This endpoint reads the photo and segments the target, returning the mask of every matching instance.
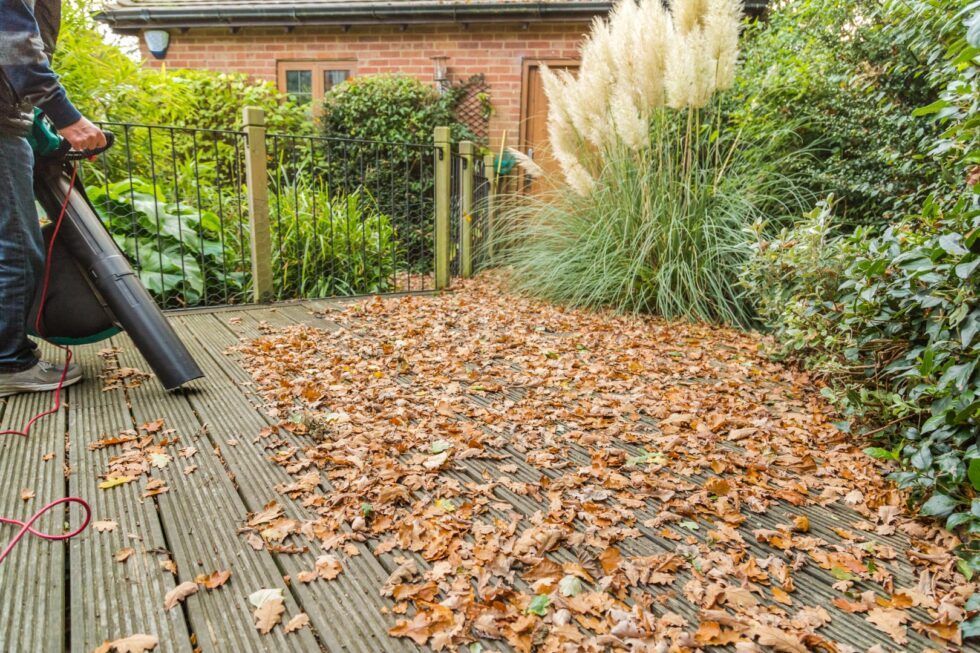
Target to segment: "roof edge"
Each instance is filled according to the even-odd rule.
[[[400,24],[424,22],[464,22],[468,20],[498,21],[504,19],[518,19],[524,21],[547,20],[587,20],[593,16],[608,12],[614,4],[612,0],[519,3],[478,2],[455,5],[442,2],[373,2],[364,0],[311,7],[290,8],[279,5],[263,5],[205,9],[120,7],[103,9],[95,14],[95,18],[117,30],[128,31],[150,28],[233,27],[290,27],[305,25],[325,25]]]

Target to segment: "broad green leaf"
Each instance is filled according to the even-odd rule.
[[[945,494],[936,493],[923,505],[921,510],[922,514],[929,516],[944,517],[948,516],[960,504],[957,500]]]
[[[893,453],[886,449],[878,447],[868,447],[863,450],[865,454],[877,459],[894,459],[895,457]]]
[[[980,491],[980,458],[974,458],[969,463],[967,475],[971,484],[975,490]]]
[[[965,609],[970,612],[980,611],[980,592],[974,592],[967,601],[965,605]]]
[[[913,116],[919,117],[934,114],[947,107],[951,106],[950,102],[943,100],[938,100],[928,105],[915,109],[912,113]]]
[[[845,569],[841,567],[837,566],[833,566],[830,570],[830,574],[837,580],[854,580],[858,577],[853,574]]]
[[[963,622],[960,627],[962,634],[964,638],[971,638],[980,637],[980,615],[978,615],[969,620]]]
[[[542,617],[545,616],[550,605],[550,596],[541,594],[534,597],[526,609],[526,613],[532,613]]]

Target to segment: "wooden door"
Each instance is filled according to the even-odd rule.
[[[524,102],[522,117],[522,127],[521,150],[535,161],[545,171],[544,178],[530,180],[525,185],[529,192],[536,193],[551,189],[556,182],[562,179],[560,167],[551,153],[548,138],[547,120],[548,110],[548,100],[543,87],[539,63],[530,63],[525,69]],[[547,65],[552,71],[568,70],[574,74],[578,67],[578,63],[562,62]]]

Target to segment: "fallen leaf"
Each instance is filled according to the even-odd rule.
[[[280,623],[285,609],[282,598],[276,597],[269,597],[255,610],[254,615],[256,628],[262,634],[268,634],[276,625]]]
[[[188,597],[194,594],[198,591],[198,584],[192,581],[187,581],[177,586],[165,594],[164,606],[166,610],[170,610]]]
[[[149,457],[150,464],[154,467],[160,469],[165,468],[169,464],[172,459],[170,456],[165,453],[156,452],[150,454]]]
[[[113,531],[117,526],[117,522],[110,520],[103,520],[92,522],[92,528],[101,533]]]
[[[867,613],[866,620],[871,623],[879,630],[887,634],[894,640],[896,644],[902,645],[908,643],[907,633],[907,629],[904,625],[909,619],[908,615],[903,611],[892,609],[873,608]]]
[[[101,645],[95,649],[93,653],[146,653],[153,650],[157,647],[159,642],[157,637],[151,635],[137,634],[128,637],[111,641],[106,641]]]
[[[161,430],[164,424],[164,420],[162,418],[153,421],[145,423],[138,428],[143,431],[149,434],[155,433]]]
[[[169,489],[161,479],[150,479],[147,483],[144,490],[143,497],[146,498],[157,496],[164,493],[169,492]]]
[[[754,624],[751,631],[761,645],[772,647],[774,651],[781,653],[808,653],[806,646],[795,636],[791,634],[769,626]]]
[[[319,577],[327,580],[331,580],[337,577],[343,570],[342,566],[335,556],[329,554],[325,554],[317,558],[315,565],[316,571]]]
[[[35,498],[35,492],[29,489],[23,489],[20,494],[20,498],[24,501],[28,501]]]
[[[804,515],[800,515],[795,517],[793,521],[793,530],[802,533],[806,533],[810,531],[810,526],[808,518]]]
[[[788,593],[784,590],[778,587],[773,586],[771,590],[773,597],[775,600],[786,605],[792,605],[793,602]]]
[[[115,554],[114,558],[116,562],[122,563],[124,562],[135,553],[135,549],[130,547],[126,547],[121,549]]]
[[[449,455],[448,451],[443,451],[443,452],[429,457],[423,464],[426,469],[433,470],[438,469],[444,465],[448,459]]]
[[[584,590],[583,582],[577,576],[569,575],[565,575],[559,583],[559,590],[562,596],[571,597],[576,596]]]
[[[284,627],[284,633],[290,633],[296,631],[310,624],[310,620],[306,612],[298,614],[288,621]]]
[[[599,555],[599,561],[603,570],[607,575],[613,573],[619,566],[622,560],[622,556],[618,548],[613,547],[608,547]]]
[[[98,484],[98,488],[104,490],[109,489],[134,481],[136,477],[130,476],[110,476],[104,481]]]
[[[195,578],[195,582],[203,587],[207,590],[213,590],[222,586],[231,578],[231,571],[225,570],[223,571],[216,571],[209,574],[200,574]]]
[[[279,588],[275,588],[271,589],[261,589],[256,591],[249,595],[249,601],[254,607],[258,608],[268,600],[275,599],[283,600],[283,590]]]
[[[549,596],[541,594],[534,597],[526,609],[526,612],[536,614],[539,616],[545,616],[550,605],[550,600]]]

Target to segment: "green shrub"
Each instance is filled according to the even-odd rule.
[[[246,246],[232,229],[224,229],[220,218],[211,211],[194,207],[188,203],[178,204],[173,201],[173,193],[138,178],[121,182],[87,186],[86,192],[113,238],[134,264],[141,281],[158,301],[166,307],[183,307],[206,303],[233,303],[242,299],[247,282],[246,272],[247,258]]]
[[[831,237],[826,208],[814,212],[809,219],[760,248],[746,275],[747,281],[768,296],[762,310],[773,326],[784,351],[823,375],[830,383],[826,395],[837,402],[847,417],[875,429],[883,445],[868,450],[873,456],[901,461],[904,468],[891,476],[903,487],[914,488],[918,497],[924,499],[923,513],[946,518],[949,528],[968,523],[971,531],[980,533],[980,450],[976,439],[980,423],[980,254],[980,215],[972,197],[965,197],[948,212],[928,200],[921,215],[876,234],[860,229],[850,236]]]
[[[117,45],[106,41],[103,31],[92,18],[93,3],[88,0],[69,0],[63,6],[62,27],[54,59],[54,67],[72,100],[83,114],[94,120],[194,127],[205,129],[239,129],[242,118],[241,111],[243,106],[258,106],[265,109],[269,127],[275,131],[309,133],[313,125],[304,109],[292,102],[270,82],[252,80],[245,73],[220,73],[204,70],[145,69]]]
[[[904,45],[930,54],[915,73],[938,86],[939,99],[915,111],[914,121],[925,125],[915,155],[919,167],[944,171],[939,193],[926,198],[915,212],[910,211],[893,226],[871,226],[843,236],[832,223],[829,202],[771,242],[762,238],[744,277],[751,291],[760,297],[759,312],[773,329],[782,351],[827,378],[826,396],[837,402],[849,423],[868,429],[881,442],[867,450],[870,455],[896,461],[900,467],[891,477],[921,501],[923,514],[944,518],[949,528],[962,527],[973,535],[980,533],[980,330],[980,206],[978,199],[977,108],[980,98],[980,14],[963,12],[959,18],[967,19],[956,38],[949,37],[946,16],[948,5],[924,3],[885,6],[900,13]],[[980,551],[961,550],[964,574],[980,569]]]
[[[270,197],[270,211],[272,219],[273,266],[278,297],[284,299],[390,292],[394,286],[396,270],[402,254],[388,216],[378,210],[372,198],[363,189],[347,194],[331,194],[325,186],[312,187],[306,184],[295,187],[285,187]]]
[[[476,140],[467,127],[456,121],[453,111],[456,99],[452,93],[441,94],[431,86],[406,75],[377,75],[352,78],[328,91],[323,100],[319,123],[321,133],[331,139],[317,144],[321,177],[337,187],[342,183],[351,191],[360,184],[384,206],[404,201],[412,204],[411,210],[391,210],[394,226],[414,268],[424,271],[430,269],[433,261],[433,185],[432,148],[434,129],[438,126],[450,126],[454,140]]]
[[[938,127],[913,117],[912,110],[932,102],[945,82],[930,69],[938,66],[944,48],[958,24],[957,15],[969,1],[899,0],[874,3],[845,0],[796,0],[775,4],[766,21],[753,25],[743,38],[742,65],[736,84],[727,98],[729,114],[743,129],[760,137],[780,130],[789,119],[799,125],[795,134],[816,151],[817,156],[796,163],[808,189],[820,197],[832,192],[838,197],[837,212],[843,227],[865,224],[884,224],[919,206],[928,194],[950,205],[956,199],[955,186],[941,167],[923,157],[922,143],[935,137]],[[786,142],[788,152],[800,146],[795,140]]]
[[[463,124],[457,122],[453,112],[455,99],[452,94],[441,94],[433,87],[413,77],[405,75],[369,75],[352,78],[328,91],[323,98],[319,123],[321,131],[326,137],[404,143],[431,144],[436,126],[451,126],[454,140],[473,139],[473,136]]]

